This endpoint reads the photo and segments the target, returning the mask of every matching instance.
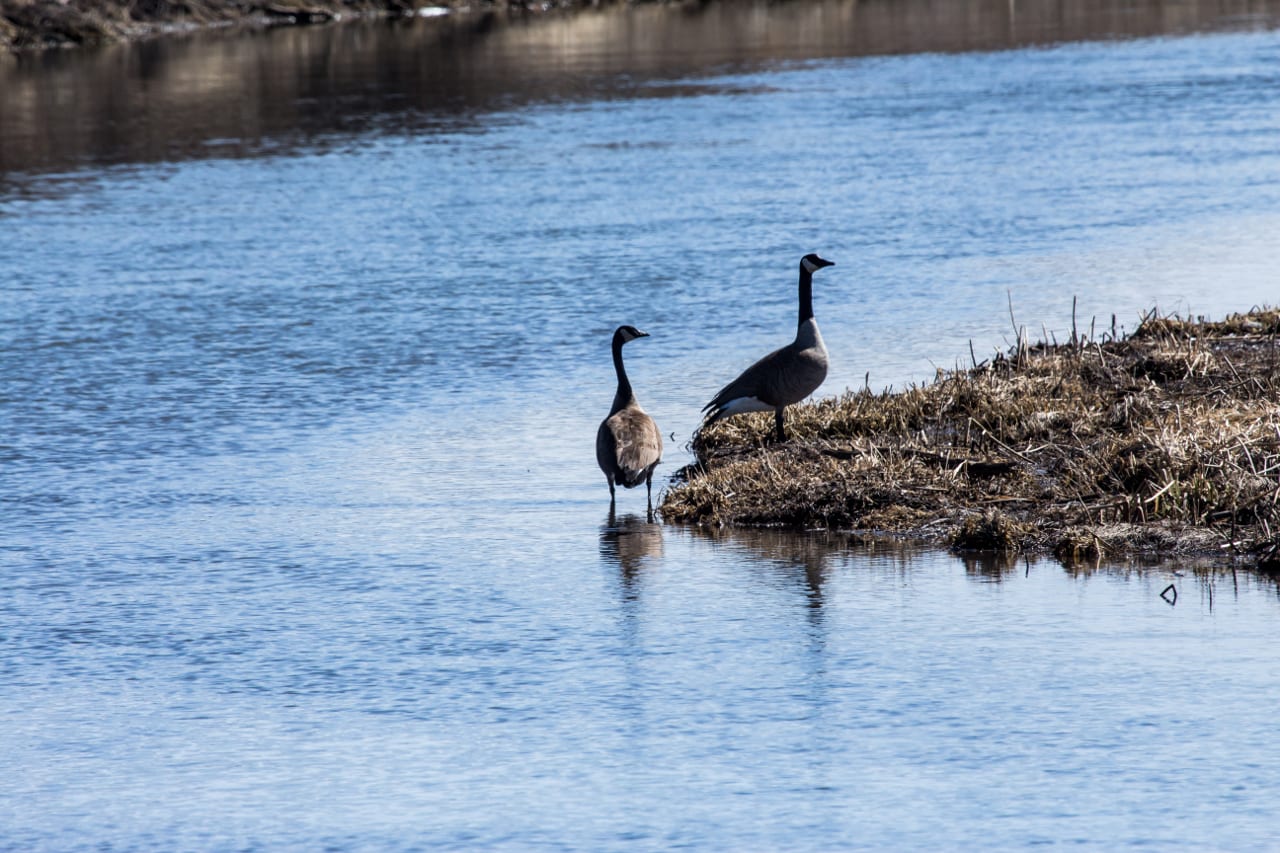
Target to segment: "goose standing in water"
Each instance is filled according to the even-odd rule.
[[[608,417],[601,423],[597,433],[596,448],[597,461],[609,484],[612,510],[615,498],[615,483],[630,489],[644,482],[646,486],[649,511],[652,513],[651,480],[654,469],[661,459],[662,441],[660,433],[654,421],[638,404],[625,370],[622,357],[622,346],[629,341],[649,335],[632,326],[624,325],[617,328],[612,338],[612,355],[618,382],[615,397]]]
[[[776,439],[780,442],[785,440],[783,414],[785,407],[802,400],[818,388],[825,379],[828,368],[828,354],[813,313],[812,300],[812,275],[816,270],[835,264],[814,254],[806,254],[799,263],[799,320],[797,333],[793,342],[761,358],[721,390],[704,408],[703,426],[733,415],[748,412],[775,411]]]

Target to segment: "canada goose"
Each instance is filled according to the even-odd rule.
[[[622,356],[622,346],[629,341],[649,335],[632,326],[624,325],[617,328],[612,339],[612,355],[618,382],[614,400],[608,417],[601,423],[597,433],[596,446],[597,461],[608,482],[612,509],[615,497],[615,483],[630,489],[644,482],[646,486],[649,510],[652,511],[651,480],[654,469],[661,459],[662,441],[660,433],[654,421],[638,404],[625,371]]]
[[[828,366],[828,354],[813,313],[812,302],[812,274],[819,269],[835,264],[812,253],[801,258],[799,269],[799,320],[797,333],[793,342],[765,356],[753,364],[727,385],[704,407],[703,426],[741,412],[775,411],[776,437],[779,442],[784,441],[783,411],[786,406],[801,401],[819,387],[826,377]]]

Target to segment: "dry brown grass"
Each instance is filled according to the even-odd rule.
[[[1068,561],[1147,552],[1250,552],[1261,565],[1280,562],[1280,310],[1265,308],[1214,322],[1151,314],[1128,339],[1074,339],[1066,344],[1025,345],[966,371],[940,372],[935,381],[896,392],[853,392],[788,409],[788,443],[769,445],[771,415],[740,416],[712,425],[695,438],[696,464],[681,472],[660,506],[665,520],[706,524],[869,529],[945,540],[958,549],[1051,551]]]

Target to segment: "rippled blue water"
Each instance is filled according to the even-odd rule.
[[[625,350],[639,397],[669,436],[663,479],[679,466],[701,403],[742,365],[792,334],[796,260],[811,249],[838,262],[817,278],[817,312],[834,361],[824,392],[913,381],[1010,343],[1012,322],[1064,335],[1078,296],[1080,322],[1129,325],[1150,306],[1216,315],[1273,299],[1280,258],[1280,33],[1261,31],[992,51],[772,62],[628,84],[626,92],[483,109],[459,127],[399,123],[240,158],[177,158],[18,176],[22,189],[0,197],[0,506],[0,737],[0,845],[18,849],[997,849],[1049,844],[1090,848],[1275,849],[1278,600],[1275,583],[1225,569],[1114,567],[1073,575],[1049,560],[997,567],[831,535],[708,534],[643,522],[643,493],[621,493],[614,523],[591,443],[613,394],[608,335],[622,321],[653,333]]]

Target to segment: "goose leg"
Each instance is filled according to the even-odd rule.
[[[649,519],[651,522],[653,512],[651,492],[651,484],[652,472],[646,478],[647,504]]]
[[[783,418],[784,407],[780,406],[775,408],[776,440],[781,443],[785,441]]]
[[[614,477],[606,475],[610,494],[610,508],[613,509],[615,505],[615,490]]]

